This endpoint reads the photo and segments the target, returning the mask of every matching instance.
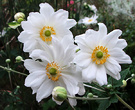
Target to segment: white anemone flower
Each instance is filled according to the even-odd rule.
[[[75,37],[75,41],[78,45],[80,49],[80,50],[74,60],[75,63],[79,65],[82,69],[82,77],[89,82],[95,81],[99,83],[101,85],[107,84],[107,74],[118,80],[122,77],[120,77],[121,66],[118,64],[122,64],[126,63],[130,64],[132,62],[130,58],[122,49],[124,49],[127,45],[126,41],[123,39],[118,39],[118,38],[122,33],[122,31],[118,29],[114,30],[108,34],[107,35],[107,30],[106,26],[102,23],[98,23],[99,27],[99,31],[95,31],[91,29],[87,30],[86,33]]]
[[[78,24],[85,24],[86,25],[93,24],[97,23],[97,20],[95,20],[99,17],[95,15],[94,14],[91,18],[87,17],[83,18],[85,19],[80,19],[78,22]]]
[[[97,9],[95,5],[88,5],[93,12],[96,13],[97,11]]]
[[[64,9],[59,9],[58,11],[54,12],[54,10],[52,6],[51,6],[47,3],[42,3],[38,6],[40,6],[40,8],[39,12],[31,12],[28,17],[27,20],[28,21],[22,21],[21,24],[24,31],[22,31],[18,38],[19,41],[25,44],[23,48],[24,52],[32,52],[32,50],[36,49],[40,49],[41,45],[38,39],[42,39],[45,43],[50,44],[51,44],[52,38],[57,37],[60,41],[64,35],[72,35],[71,31],[69,29],[75,25],[76,23],[76,21],[72,19],[68,19],[68,11],[62,10]]]
[[[59,86],[63,87],[67,89],[67,93],[72,96],[75,96],[75,94],[80,94],[80,95],[84,94],[85,90],[84,89],[83,83],[81,83],[79,82],[83,79],[82,78],[81,72],[76,71],[76,68],[72,61],[74,59],[75,53],[75,48],[76,46],[74,44],[73,39],[69,39],[66,35],[61,41],[61,42],[56,39],[53,39],[52,41],[52,45],[50,46],[45,43],[41,40],[41,42],[43,46],[44,49],[42,50],[39,49],[33,50],[30,56],[33,59],[27,59],[24,61],[24,65],[29,72],[30,74],[26,77],[25,82],[25,86],[30,87],[32,88],[33,92],[33,94],[36,93],[36,99],[39,103],[43,98],[46,98],[51,95],[52,92],[54,87]],[[77,103],[75,99],[69,99],[71,105],[73,106]],[[61,104],[57,100],[56,103]]]

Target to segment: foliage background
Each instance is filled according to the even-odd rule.
[[[113,110],[126,110],[127,108],[120,103],[117,98],[114,94],[117,93],[124,100],[135,109],[135,83],[131,82],[131,79],[127,81],[127,85],[125,88],[121,88],[122,80],[131,77],[131,74],[135,74],[135,62],[134,64],[135,58],[134,54],[135,52],[135,21],[134,12],[134,8],[130,14],[134,15],[131,17],[126,15],[122,13],[116,12],[119,14],[115,15],[112,13],[115,10],[106,1],[102,0],[74,0],[74,4],[67,7],[67,3],[71,0],[0,0],[0,32],[5,31],[5,34],[0,36],[0,65],[7,67],[5,60],[9,58],[12,62],[9,64],[10,68],[24,73],[29,74],[27,70],[26,71],[23,65],[23,62],[17,63],[15,59],[18,56],[22,56],[24,60],[28,58],[28,53],[24,53],[22,49],[23,45],[17,39],[19,32],[17,31],[22,31],[22,27],[18,27],[18,29],[13,29],[8,26],[8,23],[14,21],[14,16],[17,12],[21,12],[25,13],[26,17],[28,16],[30,12],[39,12],[39,3],[47,2],[51,5],[57,10],[62,9],[69,11],[69,18],[73,18],[77,21],[82,18],[86,16],[90,17],[94,13],[86,7],[83,6],[83,3],[86,2],[92,5],[93,3],[97,7],[98,11],[97,16],[98,14],[98,22],[102,22],[106,24],[109,32],[113,30],[119,28],[124,32],[121,37],[127,40],[128,46],[124,50],[131,58],[133,63],[129,65],[122,65],[122,73],[121,71],[122,79],[118,81],[113,79],[108,76],[108,82],[113,85],[113,89],[109,90],[104,86],[100,89],[103,89],[107,92],[103,93],[86,87],[87,92],[84,96],[87,96],[87,93],[92,92],[94,94],[100,97],[104,97],[109,96],[112,98],[108,100],[98,101],[84,101],[78,100],[78,104],[75,108],[78,110],[89,110],[87,109],[96,110],[106,110],[104,109]],[[3,110],[61,110],[66,109],[71,110],[70,106],[65,102],[60,106],[56,104],[56,103],[52,101],[51,96],[43,100],[38,104],[36,100],[36,94],[32,95],[32,89],[24,86],[25,76],[20,75],[12,72],[10,74],[6,71],[0,68],[0,109]],[[74,36],[84,33],[87,29],[91,28],[95,30],[99,30],[97,25],[84,26],[86,25],[77,25],[71,29]],[[92,83],[91,85],[99,88],[99,86]],[[75,9],[76,11],[72,10]]]

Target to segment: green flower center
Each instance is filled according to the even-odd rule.
[[[45,32],[45,36],[48,37],[51,35],[51,31],[50,30],[46,30]]]
[[[96,57],[100,59],[101,58],[103,57],[103,52],[100,51],[96,53]]]
[[[49,71],[50,74],[52,75],[56,75],[57,73],[57,69],[53,68],[52,67]]]

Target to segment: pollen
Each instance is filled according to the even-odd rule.
[[[89,19],[88,22],[91,22],[92,20],[93,19]]]
[[[50,35],[56,35],[56,33],[53,27],[49,26],[45,26],[41,29],[40,33],[40,37],[43,41],[48,42],[52,41],[52,36]]]
[[[100,46],[96,46],[98,47],[94,47],[96,48],[94,49],[91,57],[94,63],[95,62],[97,64],[104,64],[106,62],[107,58],[109,58],[110,55],[108,53],[108,49],[106,47]]]
[[[46,67],[46,73],[49,79],[53,80],[54,81],[58,81],[58,80],[61,75],[60,73],[62,72],[60,71],[61,69],[58,65],[57,63],[51,62],[53,63],[48,63]]]

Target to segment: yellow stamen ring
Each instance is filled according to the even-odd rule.
[[[96,46],[98,47],[94,47],[96,48],[94,49],[91,57],[93,61],[97,64],[101,64],[105,63],[107,58],[109,58],[110,55],[108,53],[108,49],[106,47],[100,46]]]
[[[48,42],[52,40],[51,34],[52,35],[56,35],[55,30],[54,31],[53,27],[48,26],[44,26],[41,30],[40,33],[40,37],[43,41]]]
[[[48,63],[46,67],[46,73],[49,79],[54,80],[52,81],[57,81],[61,75],[60,73],[61,73],[60,69],[61,70],[57,63],[51,62],[53,63]]]
[[[91,22],[92,20],[93,19],[89,19],[88,22]]]

